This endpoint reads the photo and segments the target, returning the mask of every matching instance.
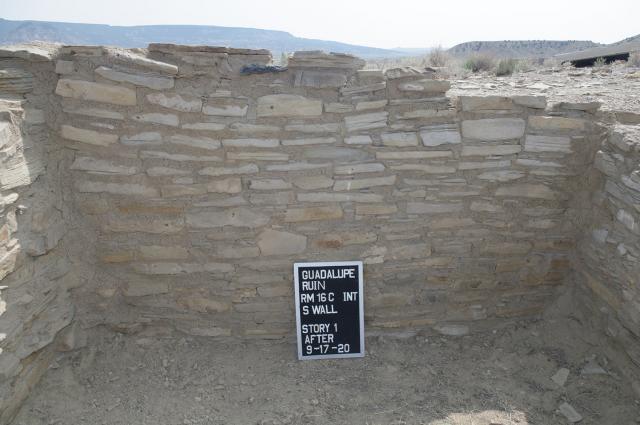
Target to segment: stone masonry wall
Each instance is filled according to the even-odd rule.
[[[633,366],[629,371],[640,380],[640,127],[640,120],[620,123],[614,119],[606,128],[601,128],[603,143],[599,144],[590,173],[587,179],[581,227],[583,231],[578,238],[576,269],[576,283],[581,292],[581,302],[586,308],[587,314],[598,327],[603,328],[611,338],[613,345]],[[635,390],[640,392],[640,386]]]
[[[23,51],[7,52],[0,52],[0,392],[0,423],[7,423],[16,412],[19,405],[49,366],[54,355],[53,344],[57,340],[57,350],[71,349],[75,332],[71,323],[75,314],[69,290],[83,282],[78,273],[83,267],[75,267],[66,247],[65,240],[71,215],[69,204],[63,198],[60,169],[64,154],[62,147],[52,142],[48,123],[52,119],[50,104],[57,79],[54,73],[54,66],[48,55],[33,55]]]
[[[448,332],[491,325],[510,319],[537,316],[554,297],[555,287],[573,279],[593,312],[604,302],[608,331],[637,364],[640,308],[638,279],[639,219],[638,134],[632,127],[605,122],[594,104],[548,104],[543,96],[448,98],[449,83],[427,69],[362,70],[364,62],[348,55],[296,52],[285,69],[271,66],[268,51],[154,44],[147,49],[128,50],[90,46],[39,46],[0,48],[0,278],[1,282],[0,423],[8,421],[52,359],[55,351],[83,346],[83,330],[104,324],[124,332],[145,332],[149,335],[175,330],[203,336],[280,337],[293,334],[293,261],[363,260],[365,264],[365,312],[367,332],[429,330]]]
[[[97,231],[96,276],[77,292],[84,326],[108,323],[122,330],[169,326],[194,335],[275,336],[293,333],[292,265],[293,261],[362,259],[365,263],[367,329],[401,329],[537,315],[570,271],[569,254],[574,247],[575,230],[565,215],[583,164],[580,153],[592,126],[587,119],[565,117],[567,110],[548,110],[544,97],[467,97],[453,101],[444,95],[450,84],[428,71],[397,69],[385,72],[362,70],[363,62],[350,56],[300,52],[291,58],[287,69],[268,68],[269,52],[205,47],[151,45],[148,52],[82,47],[61,49],[56,62],[58,102],[62,111],[55,125],[56,142],[75,154],[69,166],[76,207]]]

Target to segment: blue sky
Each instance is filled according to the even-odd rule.
[[[379,47],[426,47],[440,45],[447,47],[465,41],[515,39],[588,39],[599,42],[609,43],[640,33],[640,0],[576,1],[552,0],[509,1],[479,0],[438,1],[420,0],[375,1],[345,0],[292,1],[288,0],[146,0],[0,0],[0,18],[21,20],[25,19],[125,25],[168,24],[194,24],[247,27],[283,30],[300,37],[326,39]]]

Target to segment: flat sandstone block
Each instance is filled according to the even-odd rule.
[[[91,181],[84,180],[76,182],[76,186],[79,192],[98,193],[108,193],[118,195],[153,197],[159,196],[159,192],[156,188],[139,184],[129,183],[115,183]]]
[[[397,209],[396,205],[392,204],[363,204],[359,205],[356,205],[356,215],[388,215],[396,213]]]
[[[499,170],[495,171],[490,171],[484,172],[478,175],[478,178],[481,180],[495,181],[502,182],[520,179],[526,175],[523,172],[515,170]]]
[[[202,108],[202,101],[198,98],[192,96],[168,93],[151,93],[146,96],[148,101],[153,104],[159,105],[166,108],[184,112],[199,112]]]
[[[387,125],[388,112],[384,111],[382,112],[370,113],[366,114],[347,116],[344,119],[346,127],[348,132],[358,131],[386,127]]]
[[[169,142],[175,144],[199,149],[214,150],[219,149],[221,145],[220,141],[213,139],[205,137],[192,137],[184,135],[177,134],[169,137]]]
[[[235,167],[207,167],[199,171],[198,174],[202,175],[211,176],[218,176],[238,174],[254,174],[259,172],[258,166],[254,164],[248,164]]]
[[[247,114],[248,106],[247,101],[243,99],[227,98],[222,98],[216,99],[214,104],[212,99],[203,107],[203,113],[207,115],[229,117],[243,117]]]
[[[364,150],[358,149],[327,146],[322,146],[318,147],[313,147],[305,149],[302,156],[306,159],[317,160],[333,160],[343,162],[365,160],[369,157],[369,153]]]
[[[284,221],[287,222],[301,222],[310,221],[327,220],[340,219],[343,215],[343,211],[339,205],[331,205],[327,206],[323,206],[311,208],[291,208],[286,210]]]
[[[414,202],[408,202],[407,205],[407,214],[446,214],[450,213],[459,212],[463,210],[463,204],[459,203],[436,203]]]
[[[121,233],[127,233],[138,232],[156,234],[174,234],[180,232],[184,227],[183,219],[179,218],[133,218],[113,217],[101,225],[105,231]]]
[[[550,200],[554,200],[558,198],[558,194],[552,190],[547,186],[540,184],[520,184],[516,185],[500,187],[496,192],[496,196],[510,196],[517,197],[534,198]]]
[[[391,175],[393,176],[377,177],[364,179],[344,180],[339,180],[335,182],[333,189],[335,191],[346,191],[357,190],[374,187],[381,186],[389,186],[394,185],[396,180],[396,175]]]
[[[207,185],[207,191],[211,193],[224,193],[231,194],[240,193],[242,190],[242,183],[240,178],[235,177],[231,178],[223,179],[210,182]]]
[[[75,99],[107,103],[120,105],[131,106],[136,104],[136,95],[135,91],[125,87],[116,86],[79,80],[59,79],[55,93],[61,96],[75,98]]]
[[[493,118],[495,119],[466,120],[462,122],[462,134],[464,138],[483,141],[491,141],[517,139],[521,138],[524,134],[525,128],[525,124],[524,120],[517,118]]]
[[[522,149],[520,145],[501,145],[497,146],[464,146],[461,154],[463,157],[468,156],[476,156],[509,155],[519,153]]]
[[[580,131],[585,129],[586,125],[586,120],[560,117],[536,116],[529,116],[529,125],[530,129],[535,130],[543,131],[547,130],[552,131],[569,131],[573,130]]]
[[[139,273],[147,275],[177,275],[193,273],[225,273],[232,272],[234,269],[233,265],[226,263],[213,263],[209,262],[205,263],[183,263],[163,262],[161,263],[142,263],[134,264],[133,269]]]
[[[91,130],[83,129],[67,125],[61,125],[61,136],[66,139],[98,146],[108,146],[118,142],[118,135],[102,133]]]
[[[515,104],[522,106],[531,108],[536,109],[545,109],[547,105],[547,100],[545,96],[522,95],[520,96],[513,96],[512,98]]]
[[[345,202],[380,203],[384,201],[384,197],[382,195],[369,193],[336,193],[316,192],[314,193],[300,193],[296,196],[299,202]]]
[[[398,132],[396,133],[382,133],[381,136],[382,144],[386,146],[402,147],[413,146],[418,146],[418,138],[416,133],[408,132]]]
[[[277,94],[259,97],[257,103],[257,117],[289,117],[320,116],[322,113],[322,101],[310,99],[298,95],[282,94]]]
[[[96,73],[106,79],[118,82],[124,82],[139,86],[146,87],[157,90],[169,89],[174,86],[174,78],[144,73],[139,73],[120,71],[102,66],[95,70]]]
[[[463,111],[475,111],[510,110],[514,108],[514,104],[512,99],[508,97],[498,96],[459,96]]]
[[[290,158],[288,154],[272,152],[227,152],[227,159],[231,160],[248,161],[286,161]]]
[[[135,175],[138,171],[137,167],[118,164],[108,160],[104,160],[90,157],[77,157],[69,168],[72,170],[84,171],[97,174],[114,175]]]
[[[305,236],[287,232],[270,229],[267,229],[258,235],[257,240],[257,244],[262,255],[285,255],[301,253],[306,249],[307,241],[307,237]]]
[[[334,168],[334,174],[351,175],[361,173],[369,173],[380,172],[385,170],[385,166],[380,163],[366,163],[362,164],[358,164],[338,166]]]
[[[525,142],[524,152],[558,152],[571,153],[571,139],[567,137],[530,135],[526,135]]]
[[[179,120],[178,116],[174,114],[156,113],[144,113],[140,114],[132,115],[132,119],[136,121],[170,126],[177,127],[179,124]]]
[[[435,129],[425,129],[419,133],[422,140],[424,146],[431,147],[443,145],[448,144],[457,144],[461,143],[460,133],[456,130],[445,129],[441,130],[433,128]]]
[[[278,190],[289,189],[293,186],[288,182],[282,179],[277,179],[253,179],[249,180],[249,189],[254,190]]]
[[[411,92],[432,93],[438,93],[436,94],[444,93],[449,90],[451,85],[449,81],[445,80],[425,79],[418,80],[414,80],[409,82],[400,83],[397,88],[401,91]]]
[[[348,145],[370,145],[372,144],[372,140],[370,136],[368,135],[357,135],[353,136],[347,137],[344,139],[344,143]]]
[[[391,165],[390,168],[395,171],[416,171],[428,174],[440,174],[455,173],[456,171],[455,166],[441,165],[434,164],[414,163],[406,163],[408,164]]]
[[[262,226],[268,223],[270,219],[269,217],[260,213],[247,208],[233,208],[224,210],[211,210],[187,213],[186,218],[187,225],[193,228],[214,228],[227,226],[240,227],[246,227],[253,228]]]
[[[453,156],[453,152],[448,150],[444,151],[394,151],[376,152],[376,159],[383,160],[410,160],[425,159],[444,158],[448,158]]]
[[[333,186],[334,180],[326,176],[322,175],[315,176],[302,176],[296,177],[292,179],[292,183],[297,187],[306,190],[312,190],[316,189],[327,188]]]
[[[228,139],[222,140],[222,145],[225,147],[231,147],[242,148],[246,147],[265,148],[270,148],[279,146],[280,143],[278,139],[254,139],[249,138],[245,139]]]
[[[170,153],[161,151],[141,151],[139,156],[143,159],[164,159],[173,161],[184,162],[221,162],[222,158],[218,156],[204,155],[197,155],[175,154]]]
[[[63,107],[63,112],[73,114],[88,116],[92,117],[109,119],[118,120],[124,120],[124,115],[118,112],[112,111],[105,109],[95,108],[85,107],[87,106],[79,107]]]

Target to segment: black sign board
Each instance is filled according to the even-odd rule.
[[[298,356],[299,360],[329,358],[364,357],[363,263],[359,261],[344,262],[294,263],[294,271]]]

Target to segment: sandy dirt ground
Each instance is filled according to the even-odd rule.
[[[451,78],[452,89],[446,94],[451,97],[466,95],[478,95],[482,96],[497,95],[501,96],[520,95],[537,95],[546,96],[551,103],[564,102],[601,102],[601,111],[621,111],[640,112],[640,69],[628,66],[624,63],[618,63],[598,68],[576,68],[569,66],[537,69],[526,72],[517,72],[510,76],[498,77],[489,73],[471,74],[461,79]]]
[[[296,358],[295,340],[278,341],[254,340],[235,342],[178,335],[159,337],[117,334],[102,330],[93,335],[93,344],[74,353],[61,354],[14,421],[14,425],[133,424],[166,425],[191,424],[324,424],[533,425],[567,424],[571,422],[558,410],[563,403],[570,404],[582,418],[580,424],[617,425],[640,425],[640,395],[633,391],[632,385],[604,354],[604,338],[587,331],[579,317],[554,315],[539,320],[518,322],[482,333],[459,337],[419,334],[405,337],[375,336],[367,338],[366,358],[299,362]],[[563,368],[568,369],[567,381],[561,386],[550,378]]]

